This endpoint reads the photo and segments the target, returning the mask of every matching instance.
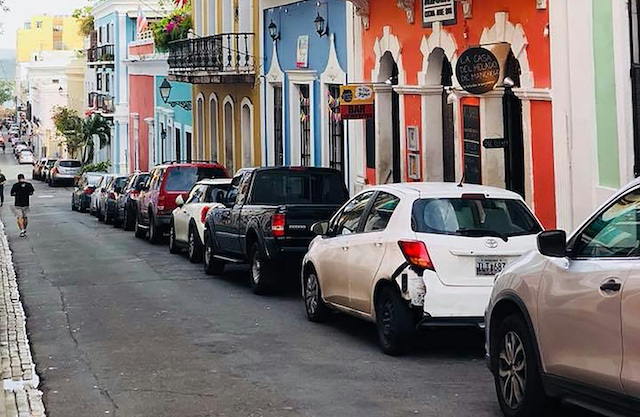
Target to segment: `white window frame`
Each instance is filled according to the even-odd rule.
[[[191,149],[190,151],[192,159],[198,160],[202,160],[205,158],[199,158],[194,151],[194,142],[193,129],[191,125],[185,125],[187,124],[183,125],[183,137],[185,146],[184,147],[185,154],[183,159],[187,160],[187,153],[189,145],[187,141],[187,134],[191,134]]]
[[[201,147],[205,151],[205,122],[206,118],[205,99],[204,94],[200,93],[197,97],[196,102],[196,106],[194,118],[195,118],[197,139],[199,144],[198,147],[198,158],[200,158],[204,155],[199,155]]]
[[[267,115],[266,141],[265,152],[267,156],[266,163],[269,167],[275,165],[275,129],[274,87],[278,86],[282,87],[282,97],[283,103],[282,107],[283,131],[283,164],[286,163],[287,148],[288,147],[284,122],[286,119],[285,113],[287,97],[285,85],[284,81],[285,75],[280,66],[279,61],[277,47],[277,42],[273,41],[273,52],[271,60],[271,65],[269,71],[266,75],[266,80],[265,107]]]
[[[173,139],[174,155],[173,160],[178,162],[182,162],[183,158],[182,152],[184,148],[183,139],[183,133],[182,124],[174,122],[173,129],[174,135]],[[181,156],[180,160],[178,160],[178,148],[179,146]],[[176,138],[176,133],[179,133],[179,137]],[[177,138],[177,147],[176,147],[176,140]]]
[[[334,35],[330,35],[330,48],[328,61],[325,71],[320,75],[321,87],[321,101],[328,96],[328,85],[345,85],[347,82],[347,75],[340,65],[335,48]],[[321,155],[322,165],[328,167],[330,162],[329,137],[329,111],[327,103],[320,102],[321,124]],[[347,140],[347,123],[343,121],[344,137],[345,142],[343,145],[343,172],[348,179],[348,174],[347,151],[348,147]]]
[[[314,126],[315,120],[315,95],[314,91],[315,81],[317,80],[316,71],[312,70],[293,70],[286,72],[288,80],[289,118],[289,129],[288,152],[290,165],[301,165],[302,161],[301,155],[300,132],[300,110],[299,87],[302,85],[308,85],[309,89],[310,111],[310,152],[311,166],[315,166],[315,148],[316,138]]]
[[[139,166],[140,155],[139,130],[139,117],[140,117],[138,113],[131,113],[132,120],[133,140],[133,167],[134,171],[138,171],[140,167]]]
[[[156,165],[156,153],[155,130],[155,119],[150,117],[143,120],[148,125],[148,138],[147,136],[148,144],[148,161],[149,159],[148,168],[150,168]]]
[[[207,154],[201,159],[210,159],[213,161],[220,161],[219,154],[220,156],[219,137],[220,128],[219,111],[219,103],[217,93],[212,93],[209,98],[209,106],[207,115],[209,120],[209,147],[205,151]],[[213,129],[213,123],[214,117],[216,122],[215,129]]]
[[[241,145],[242,167],[250,167],[254,166],[254,139],[255,135],[254,122],[254,105],[248,97],[245,97],[241,102],[240,108],[241,140]],[[249,132],[245,132],[244,125],[244,110],[246,106],[249,110]],[[248,148],[249,157],[248,162],[245,158],[245,153],[248,149],[245,149],[245,140],[248,133],[248,142],[249,150]]]
[[[233,99],[230,95],[227,95],[223,101],[222,106],[222,116],[223,148],[222,146],[223,154],[222,152],[223,158],[221,163],[226,166],[227,160],[226,123],[226,119],[225,108],[227,104],[231,105],[232,122],[231,126],[232,156],[232,161],[234,164],[231,168],[227,166],[226,168],[234,172],[229,174],[235,173],[235,161],[236,153],[235,141],[236,137],[235,126],[235,103]]]

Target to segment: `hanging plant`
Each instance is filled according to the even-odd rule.
[[[190,30],[194,28],[191,13],[191,6],[190,2],[186,2],[185,6],[177,9],[167,16],[151,25],[151,29],[154,38],[156,49],[161,52],[167,52],[169,48],[169,43],[177,40],[186,39]]]

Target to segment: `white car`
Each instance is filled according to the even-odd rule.
[[[91,195],[89,210],[91,215],[98,217],[102,214],[101,211],[100,202],[102,198],[102,194],[106,191],[106,187],[109,182],[114,176],[113,174],[104,174],[96,187],[94,192]]]
[[[170,225],[169,250],[175,254],[180,252],[183,247],[187,248],[190,261],[194,263],[202,261],[203,254],[204,228],[207,214],[211,208],[222,203],[227,190],[230,188],[232,179],[207,179],[197,182],[192,188],[186,201],[181,195],[176,198],[177,207],[172,213]]]
[[[520,196],[512,192],[491,187],[445,183],[407,183],[375,186],[364,190],[344,205],[329,221],[315,224],[312,229],[318,236],[313,240],[302,266],[302,286],[307,315],[311,321],[321,321],[331,309],[342,311],[377,323],[381,346],[386,354],[400,354],[406,350],[416,326],[484,326],[484,314],[492,289],[495,276],[510,262],[536,247],[536,235],[543,229]]]
[[[28,150],[24,150],[20,152],[18,156],[18,160],[19,164],[33,164],[34,162],[34,156],[32,152]]]

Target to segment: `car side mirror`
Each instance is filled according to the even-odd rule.
[[[180,195],[176,197],[175,202],[178,207],[180,207],[184,205],[185,203],[184,199],[182,195]]]
[[[551,230],[549,231],[544,231],[538,235],[537,240],[538,249],[541,254],[545,256],[559,258],[565,257],[567,254],[567,241],[566,232],[562,230]]]
[[[328,230],[329,223],[326,221],[321,221],[323,222],[318,222],[313,224],[311,228],[311,230],[315,235],[322,236],[326,235]]]

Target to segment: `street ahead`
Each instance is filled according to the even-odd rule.
[[[207,278],[200,265],[191,265],[184,256],[170,255],[166,246],[153,246],[129,233],[98,222],[94,217],[70,211],[70,188],[51,188],[35,181],[36,193],[33,199],[28,238],[20,238],[8,204],[2,209],[19,277],[20,288],[28,318],[28,331],[49,417],[100,416],[364,416],[499,416],[492,379],[484,364],[483,339],[480,331],[431,331],[421,334],[412,353],[399,359],[383,355],[378,347],[374,325],[339,315],[325,325],[312,324],[306,320],[302,301],[295,290],[268,297],[253,296],[248,287],[245,268],[232,269],[225,277]],[[20,169],[29,179],[31,167],[17,168],[12,155],[0,155],[0,164],[11,185]]]

